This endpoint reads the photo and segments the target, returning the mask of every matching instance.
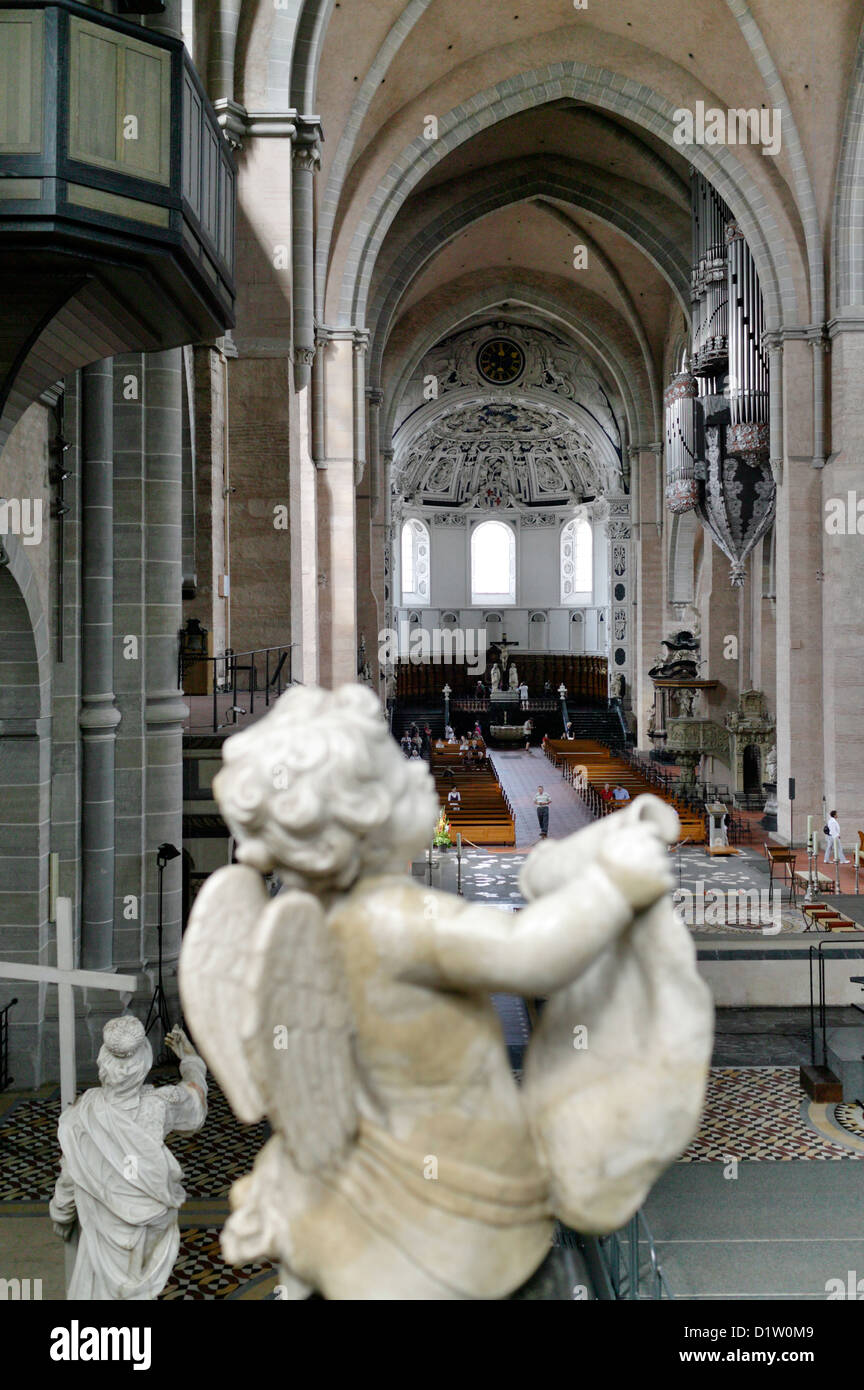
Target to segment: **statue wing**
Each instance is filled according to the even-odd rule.
[[[357,1120],[352,1012],[339,941],[329,929],[319,900],[305,892],[291,890],[271,900],[260,925],[250,986],[256,1001],[254,1031],[245,1041],[258,1088],[266,1100],[266,1111],[280,1133],[298,1169],[309,1173],[341,1159],[356,1132]]]
[[[265,1114],[264,1100],[240,1042],[254,1027],[256,1004],[249,977],[257,954],[257,937],[262,916],[271,901],[260,873],[250,867],[230,864],[209,876],[197,895],[184,936],[179,968],[180,993],[185,1019],[201,1051],[240,1120],[252,1124]]]
[[[699,1125],[711,1056],[714,1011],[709,990],[697,973],[695,952],[689,932],[666,897],[646,912],[576,980],[549,998],[527,1053],[523,1091],[534,1141],[549,1172],[553,1208],[559,1219],[584,1234],[603,1234],[619,1228],[638,1210],[660,1173],[683,1151]]]

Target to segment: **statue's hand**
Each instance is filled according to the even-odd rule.
[[[63,1223],[55,1221],[51,1223],[54,1233],[66,1242],[71,1239],[77,1223],[74,1219],[73,1221],[67,1223]]]
[[[665,894],[672,891],[674,881],[666,846],[650,828],[644,825],[631,825],[618,830],[610,825],[608,838],[601,847],[598,859],[610,880],[627,899],[635,912],[644,911]]]
[[[165,1044],[174,1054],[179,1059],[197,1056],[195,1049],[183,1029],[176,1025],[165,1037]]]

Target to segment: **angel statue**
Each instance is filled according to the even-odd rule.
[[[508,1298],[528,1282],[549,1255],[556,1217],[583,1233],[608,1233],[631,1218],[660,1172],[690,1142],[700,1114],[711,1050],[712,1009],[687,930],[673,910],[668,852],[680,829],[675,811],[650,795],[561,841],[543,841],[526,860],[519,883],[528,905],[515,915],[423,887],[406,870],[429,843],[439,808],[427,764],[403,758],[370,691],[348,685],[336,691],[292,686],[262,720],[227,739],[214,794],[236,842],[236,863],[213,874],[196,897],[181,956],[180,983],[185,1019],[240,1120],[251,1124],[266,1115],[273,1130],[249,1173],[234,1184],[221,1246],[229,1263],[278,1260],[283,1296],[301,1298],[315,1291],[330,1299],[439,1300]],[[513,1078],[491,992],[548,998],[528,1050],[523,1086]],[[270,898],[264,876],[275,873],[284,887]]]

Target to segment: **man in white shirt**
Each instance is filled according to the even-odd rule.
[[[845,864],[850,863],[844,853],[840,837],[841,833],[836,810],[831,810],[826,823],[826,843],[824,860],[826,864],[831,860]]]
[[[548,834],[549,816],[549,808],[551,801],[551,796],[544,791],[544,787],[539,785],[534,799],[534,803],[537,809],[537,813],[540,830],[540,838],[547,838]]]

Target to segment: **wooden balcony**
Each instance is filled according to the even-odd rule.
[[[73,369],[121,351],[151,351],[211,339],[233,324],[234,283],[235,165],[213,110],[181,43],[70,0],[19,0],[13,5],[0,0],[0,448],[18,417],[45,387]]]

